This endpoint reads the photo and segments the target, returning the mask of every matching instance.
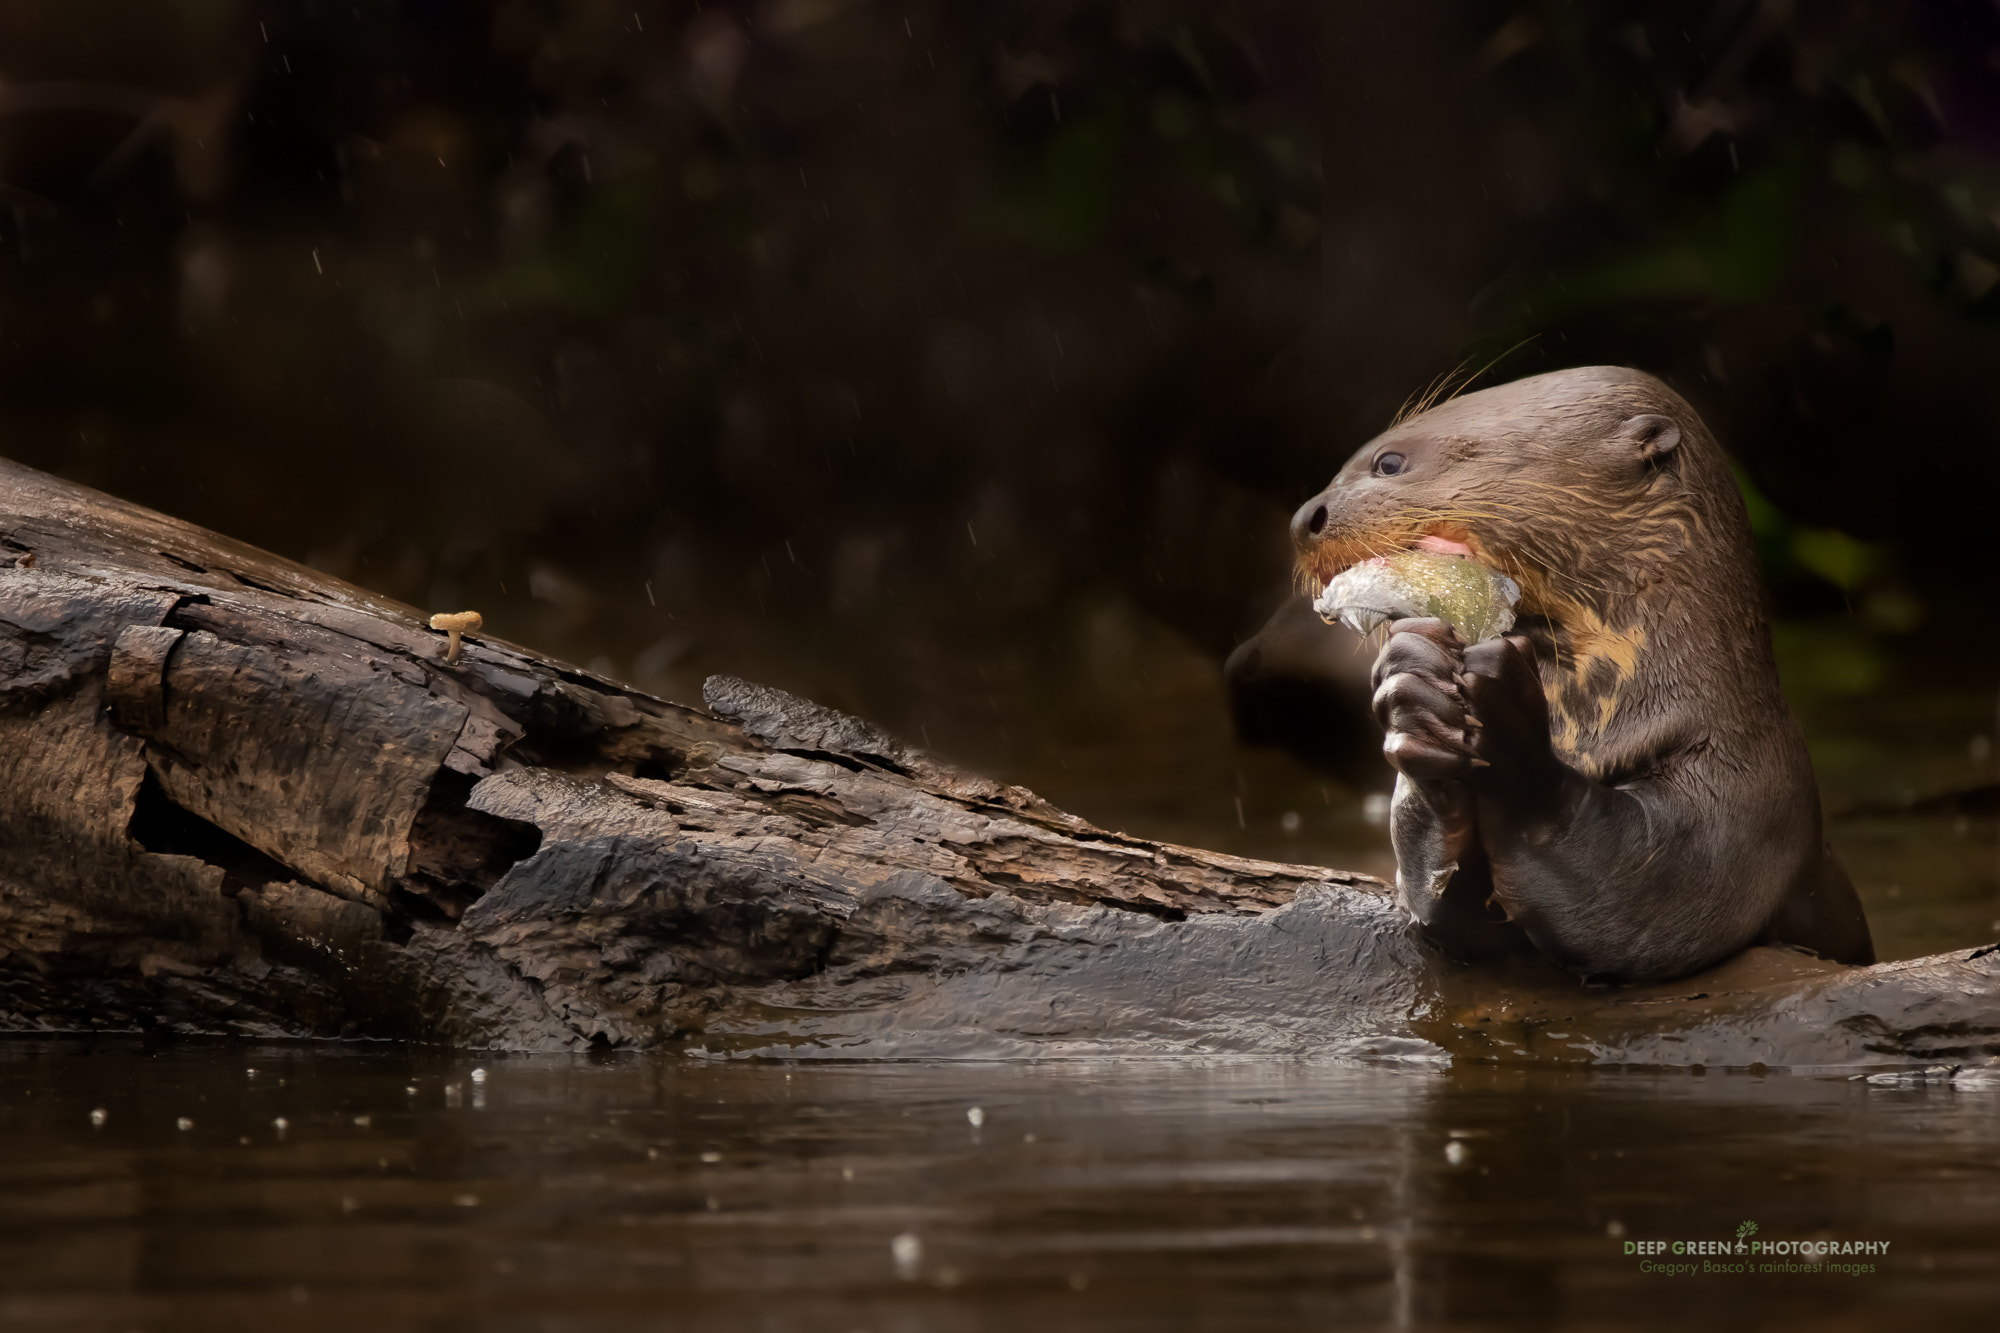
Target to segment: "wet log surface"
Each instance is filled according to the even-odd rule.
[[[1856,970],[1763,949],[1675,986],[1593,991],[1531,967],[1464,969],[1412,938],[1381,883],[1358,874],[1254,861],[1099,830],[1024,791],[960,771],[854,718],[736,679],[710,680],[703,709],[668,703],[492,638],[469,637],[455,664],[421,613],[222,537],[0,461],[0,1028],[392,1038],[513,1049],[672,1046],[693,1052],[848,1058],[1160,1055],[1503,1059],[1718,1065],[1962,1064],[2000,1053],[2000,952],[1989,948]]]

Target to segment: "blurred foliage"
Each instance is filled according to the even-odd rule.
[[[1689,5],[1627,0],[1602,5],[1492,4],[1477,60],[1501,86],[1488,175],[1509,182],[1515,218],[1495,221],[1508,262],[1479,297],[1465,347],[1496,350],[1532,337],[1530,354],[1508,359],[1507,373],[1580,361],[1624,361],[1664,373],[1708,414],[1766,495],[1805,527],[1897,542],[1956,582],[1978,537],[1967,527],[1937,530],[1938,486],[1987,499],[2000,481],[1999,416],[1977,384],[1994,354],[2000,268],[2000,10],[1982,0],[1810,5],[1761,0]],[[1762,543],[1781,586],[1800,566],[1851,593],[1882,563],[1859,545],[1803,532],[1785,544]]]
[[[1320,198],[1314,16],[1289,5],[1150,0],[972,6],[810,0],[612,4],[411,0],[255,6],[235,0],[34,0],[0,10],[0,422],[10,454],[266,545],[428,608],[477,605],[494,629],[688,699],[714,669],[753,674],[877,716],[911,734],[998,766],[1131,711],[1155,674],[1207,692],[1210,742],[1228,762],[1215,666],[1282,588],[1288,497],[1269,477],[1269,458],[1306,447],[1315,396],[1302,348],[1315,304]],[[1111,655],[1096,627],[1137,618],[1154,652]]]

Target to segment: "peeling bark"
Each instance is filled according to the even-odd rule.
[[[703,710],[665,702],[488,637],[470,635],[456,664],[420,613],[239,544],[17,466],[0,462],[0,1026],[20,1030],[131,1030],[389,1038],[530,1050],[597,1045],[804,1056],[998,1056],[1148,1053],[1836,1064],[1985,1057],[2000,1048],[2000,954],[1975,952],[1870,969],[1838,969],[1759,951],[1704,980],[1642,991],[1585,991],[1559,976],[1455,968],[1414,939],[1380,883],[1362,875],[1236,858],[1102,831],[1023,790],[959,771],[861,721],[743,681],[712,679]]]

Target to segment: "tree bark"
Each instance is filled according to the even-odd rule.
[[[508,1049],[673,1046],[716,1054],[997,1057],[1151,1053],[1802,1064],[1977,1060],[2000,1049],[2000,955],[1989,949],[1857,970],[1763,950],[1679,986],[1592,992],[1534,967],[1465,969],[1413,937],[1382,884],[1363,875],[1238,858],[1106,832],[1015,788],[957,770],[861,721],[737,679],[711,679],[702,709],[672,704],[491,638],[470,636],[457,663],[419,613],[276,557],[8,462],[0,462],[0,1028],[396,1038]]]

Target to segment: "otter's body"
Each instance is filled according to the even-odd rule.
[[[1397,621],[1375,666],[1375,706],[1399,780],[1392,824],[1405,906],[1450,948],[1482,954],[1526,940],[1569,969],[1610,980],[1657,980],[1688,974],[1756,942],[1796,944],[1845,962],[1873,961],[1867,926],[1852,885],[1823,841],[1818,796],[1803,739],[1778,686],[1746,512],[1724,455],[1692,409],[1661,382],[1631,369],[1589,368],[1546,374],[1455,399],[1396,425],[1361,450],[1293,523],[1302,570],[1316,585],[1367,556],[1420,544],[1467,553],[1515,579],[1523,592],[1515,635],[1466,647],[1439,621]]]

